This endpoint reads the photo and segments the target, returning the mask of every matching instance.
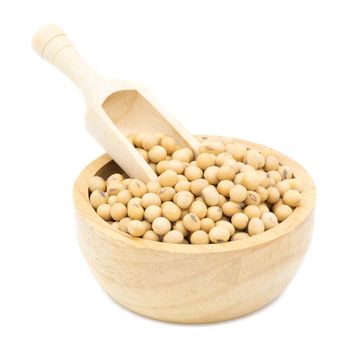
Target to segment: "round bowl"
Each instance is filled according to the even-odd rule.
[[[93,161],[81,172],[74,186],[74,198],[79,242],[83,253],[96,279],[109,296],[123,306],[139,314],[159,320],[182,323],[206,323],[232,319],[252,312],[268,304],[281,294],[296,273],[302,262],[309,245],[312,235],[315,199],[315,189],[312,179],[301,166],[281,153],[272,150],[282,163],[291,167],[294,171],[295,177],[302,181],[303,188],[301,205],[296,208],[290,217],[272,229],[246,239],[219,244],[199,245],[179,245],[150,241],[133,237],[121,231],[113,230],[110,224],[101,219],[89,203],[88,180],[94,175],[106,177],[115,172],[122,171],[108,155],[104,155]],[[246,141],[236,140],[260,150],[266,147]],[[209,137],[226,142],[226,137]]]

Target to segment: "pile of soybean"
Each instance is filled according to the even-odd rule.
[[[243,143],[232,141],[223,142],[203,138],[196,159],[191,149],[177,145],[174,139],[159,132],[152,134],[141,132],[127,136],[129,140],[158,175],[158,181],[144,183],[137,179],[132,179],[123,174],[115,173],[106,180],[96,175],[90,179],[89,186],[91,204],[99,216],[111,224],[114,229],[123,231],[133,236],[155,241],[182,244],[198,244],[221,243],[243,239],[263,232],[272,228],[289,217],[295,208],[300,204],[302,187],[300,180],[295,177],[291,168],[280,163],[279,159],[274,155],[272,150],[267,148],[262,151],[246,147]]]

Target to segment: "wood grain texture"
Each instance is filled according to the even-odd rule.
[[[106,155],[100,157],[87,166],[78,177],[74,189],[74,197],[79,241],[83,253],[95,277],[104,290],[116,301],[134,312],[159,320],[183,323],[204,323],[220,321],[235,318],[252,312],[266,305],[279,296],[294,276],[302,262],[311,240],[313,224],[315,199],[315,189],[312,179],[300,165],[280,153],[273,151],[283,164],[291,166],[297,178],[301,179],[304,187],[301,204],[290,217],[274,228],[245,240],[206,245],[180,245],[149,241],[132,237],[120,231],[114,231],[109,224],[101,219],[90,205],[88,197],[88,179],[95,174],[105,177],[119,170],[117,165]],[[262,150],[263,146],[240,140],[248,146]]]
[[[85,124],[88,131],[115,161],[131,176],[146,182],[156,180],[157,176],[148,164],[126,138],[128,134],[139,131],[145,131],[150,132],[161,131],[175,139],[179,145],[188,146],[197,154],[199,145],[198,140],[194,137],[166,111],[159,104],[149,91],[140,84],[132,82],[106,79],[98,75],[85,61],[78,53],[61,28],[55,25],[48,25],[41,28],[34,36],[32,42],[34,51],[61,71],[74,82],[81,91],[85,98],[86,105]]]

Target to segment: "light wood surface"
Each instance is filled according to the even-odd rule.
[[[88,179],[95,174],[106,177],[119,169],[109,156],[105,155],[95,160],[84,169],[77,180],[74,189],[74,197],[79,241],[83,253],[92,272],[103,289],[116,301],[130,310],[155,319],[183,323],[207,323],[235,318],[252,312],[266,305],[279,296],[294,276],[302,262],[311,240],[313,225],[315,198],[315,189],[312,179],[300,165],[280,153],[273,151],[282,163],[290,166],[303,185],[301,205],[297,207],[290,217],[272,229],[244,240],[211,245],[180,245],[149,241],[132,237],[120,231],[114,231],[109,224],[101,219],[90,205],[88,195]],[[262,150],[263,146],[240,140],[248,146]]]
[[[170,136],[174,137],[178,144],[188,146],[197,152],[199,145],[197,140],[181,125],[163,109],[155,99],[142,85],[126,81],[111,80],[101,77],[93,70],[89,66],[78,53],[61,28],[55,25],[48,25],[41,28],[33,37],[33,49],[43,58],[59,69],[75,83],[84,95],[86,103],[86,116],[85,121],[86,127],[90,133],[101,145],[106,151],[121,167],[130,176],[146,182],[155,180],[157,176],[126,138],[129,133],[140,131],[152,132],[161,131]]]

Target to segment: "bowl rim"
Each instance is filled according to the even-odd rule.
[[[89,202],[88,189],[88,181],[93,176],[103,167],[113,160],[109,155],[105,154],[99,157],[87,165],[81,172],[75,182],[73,190],[73,197],[76,212],[93,228],[94,233],[98,235],[103,239],[108,239],[111,243],[139,249],[149,249],[153,250],[194,254],[199,253],[218,253],[222,252],[243,250],[267,244],[284,236],[295,229],[313,215],[316,198],[316,191],[314,183],[312,179],[305,169],[299,164],[285,155],[273,149],[266,146],[241,139],[226,137],[207,135],[196,136],[201,140],[208,139],[229,142],[240,142],[244,144],[249,148],[255,148],[259,150],[267,149],[280,160],[282,164],[289,166],[292,168],[296,178],[300,179],[303,185],[302,198],[301,203],[288,218],[273,228],[256,235],[250,237],[246,239],[216,244],[195,245],[189,244],[176,244],[147,240],[137,237],[133,237],[123,231],[112,229],[111,225],[98,216],[96,212]]]

